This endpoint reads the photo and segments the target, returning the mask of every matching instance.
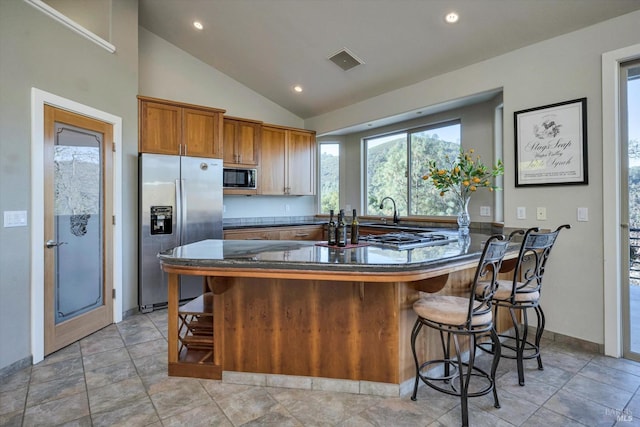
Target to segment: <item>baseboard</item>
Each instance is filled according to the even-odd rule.
[[[543,333],[543,339],[547,339],[555,342],[570,345],[570,346],[579,348],[583,350],[592,352],[600,354],[604,354],[604,344],[600,344],[593,342],[550,331],[546,330]],[[530,336],[535,336],[536,327],[529,326],[529,332]]]
[[[5,367],[0,369],[0,378],[3,378],[21,370],[32,365],[32,360],[33,360],[32,356],[28,356]]]

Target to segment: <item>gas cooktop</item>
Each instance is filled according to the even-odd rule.
[[[396,232],[378,235],[370,235],[360,236],[359,240],[374,245],[393,248],[399,250],[410,249],[420,247],[447,244],[451,242],[457,241],[457,233],[437,232],[430,231],[428,232]]]

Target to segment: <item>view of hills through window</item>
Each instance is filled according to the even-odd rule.
[[[445,164],[445,159],[448,155],[451,163],[460,151],[460,132],[461,126],[459,122],[451,122],[435,127],[423,128],[381,137],[366,139],[367,197],[366,214],[391,216],[393,212],[393,204],[387,201],[380,210],[380,202],[385,197],[392,197],[396,203],[399,216],[433,216],[456,215],[458,211],[455,199],[449,192],[443,198],[429,180],[423,180],[422,176],[428,172],[428,161],[435,160],[440,164]]]

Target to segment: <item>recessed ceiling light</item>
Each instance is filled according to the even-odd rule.
[[[203,29],[203,25],[202,23],[198,21],[194,21],[193,24],[193,25],[196,29],[201,30]]]
[[[301,93],[303,90],[302,86],[299,85],[295,85],[293,88],[294,91],[298,93]]]
[[[446,22],[451,24],[456,23],[459,19],[459,15],[455,12],[450,12],[445,15],[445,20]]]

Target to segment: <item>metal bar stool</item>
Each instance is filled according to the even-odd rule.
[[[489,238],[485,244],[468,297],[432,295],[422,297],[414,303],[413,308],[418,317],[413,328],[411,336],[411,345],[416,368],[416,377],[412,398],[415,402],[420,380],[435,390],[451,395],[459,396],[461,400],[462,418],[463,427],[468,425],[468,409],[467,398],[484,395],[493,391],[495,408],[500,407],[495,386],[495,375],[500,356],[500,343],[494,327],[492,305],[492,298],[497,286],[497,276],[509,243],[502,235],[494,235]],[[416,339],[424,325],[439,331],[444,358],[420,363],[416,351]],[[495,351],[490,374],[474,365],[476,340],[480,335],[490,335]],[[472,376],[483,378],[486,383],[483,389],[469,392],[469,384]],[[469,338],[469,356],[467,362],[463,362],[459,336]],[[479,298],[476,291],[482,278],[489,278],[490,286],[484,286]],[[451,343],[453,337],[455,354],[451,355]]]
[[[524,234],[519,254],[516,263],[513,280],[499,280],[497,289],[493,298],[494,309],[497,313],[498,307],[504,307],[509,310],[513,324],[513,335],[500,335],[502,348],[501,357],[512,359],[516,359],[519,385],[525,386],[523,360],[537,358],[538,370],[544,370],[540,353],[540,342],[545,326],[545,316],[539,301],[545,268],[552,248],[561,229],[565,228],[569,229],[570,225],[560,225],[554,232],[539,232],[538,228],[531,228],[524,232],[520,230],[513,233]],[[529,308],[534,309],[537,319],[535,336],[533,343],[528,337],[528,330],[529,326],[527,312]],[[492,354],[493,349],[485,343],[477,345],[484,350]],[[522,315],[522,332],[516,314],[518,309]],[[476,289],[478,297],[482,291],[482,286]]]

